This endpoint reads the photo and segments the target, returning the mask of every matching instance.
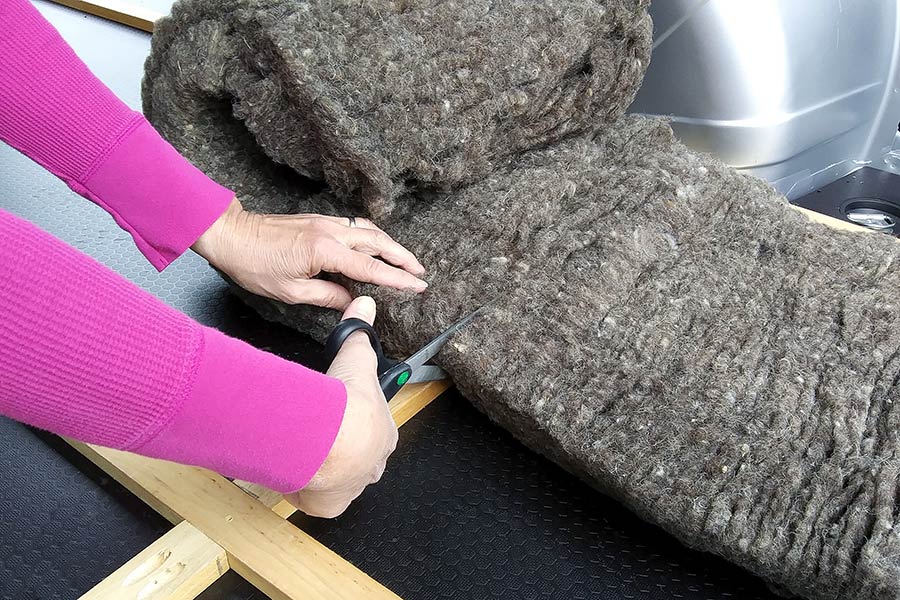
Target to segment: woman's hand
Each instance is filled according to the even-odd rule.
[[[364,332],[355,332],[347,339],[329,369],[327,374],[343,381],[347,391],[347,403],[343,420],[334,444],[320,468],[303,490],[286,496],[290,502],[309,515],[330,518],[338,516],[370,484],[379,481],[385,468],[387,459],[396,447],[398,436],[397,429],[377,379],[376,370],[377,362],[368,337]],[[376,310],[375,302],[370,297],[360,297],[353,301],[343,315],[344,319],[355,317],[373,324]]]
[[[351,295],[344,287],[336,283],[313,278],[321,272],[338,273],[357,281],[421,292],[428,285],[417,277],[426,271],[415,256],[366,219],[357,218],[352,228],[350,219],[317,215],[261,215],[244,210],[236,197],[229,207],[197,241],[192,247],[198,253],[248,291],[292,304],[310,304],[342,310],[351,303]]]

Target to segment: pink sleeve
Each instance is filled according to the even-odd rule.
[[[141,114],[131,110],[90,72],[54,29],[27,0],[1,0],[0,5],[0,138],[63,179],[74,191],[105,208],[122,228],[130,233],[139,249],[157,269],[161,270],[184,252],[220,216],[235,194],[206,177],[163,140]]]
[[[300,490],[316,472],[332,446],[345,413],[346,393],[342,382],[264,352],[196,323],[96,262],[25,221],[0,210],[0,413],[64,436],[178,462],[199,465],[284,492]]]

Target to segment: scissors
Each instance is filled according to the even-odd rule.
[[[346,340],[353,332],[362,331],[367,334],[377,357],[377,372],[380,386],[387,400],[392,399],[405,384],[435,381],[448,378],[446,372],[438,366],[426,363],[438,353],[454,333],[460,330],[482,311],[482,307],[456,322],[405,360],[401,361],[385,356],[378,335],[372,326],[360,319],[352,318],[343,320],[330,332],[325,345],[325,351],[330,365]]]

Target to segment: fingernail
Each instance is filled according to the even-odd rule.
[[[362,296],[357,299],[357,304],[356,309],[362,318],[371,318],[375,316],[376,308],[376,304],[373,298],[366,296]]]
[[[425,280],[417,279],[415,286],[415,290],[423,291],[428,288],[428,284]]]

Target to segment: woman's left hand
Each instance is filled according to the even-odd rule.
[[[428,283],[418,278],[426,271],[414,255],[366,219],[303,214],[299,215],[265,215],[246,212],[236,197],[229,207],[197,241],[191,248],[248,291],[292,304],[310,304],[342,310],[350,304],[352,298],[348,290],[336,283],[313,278],[321,272],[337,273],[358,281],[418,292],[424,291]]]

